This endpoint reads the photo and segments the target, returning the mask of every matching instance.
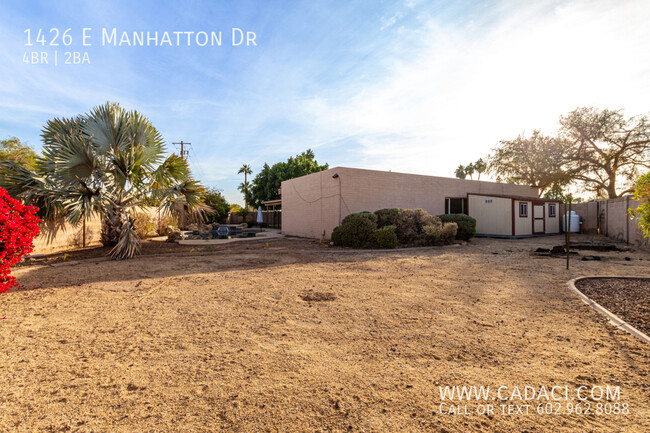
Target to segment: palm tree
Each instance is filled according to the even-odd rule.
[[[248,184],[247,179],[247,175],[252,174],[252,171],[249,164],[243,164],[241,168],[239,170],[237,174],[241,174],[243,173],[245,177],[245,182],[244,180],[243,188],[240,187],[240,192],[241,190],[244,195],[245,205],[246,210],[248,208],[247,203]]]
[[[481,157],[480,159],[476,161],[473,165],[473,166],[475,170],[478,174],[478,180],[480,180],[480,178],[481,174],[485,172],[487,168],[487,164]]]
[[[157,203],[162,211],[168,214],[178,210],[180,205],[199,217],[205,209],[202,199],[204,188],[192,178],[187,162],[180,156],[173,154],[165,158],[165,148],[161,135],[151,123],[137,111],[126,111],[114,102],[93,108],[90,113],[72,118],[58,118],[48,121],[42,133],[44,148],[33,172],[11,161],[0,161],[0,185],[6,188],[12,196],[39,207],[42,217],[51,221],[62,218],[75,225],[94,215],[99,215],[103,221],[101,240],[103,244],[113,246],[109,255],[119,259],[133,258],[140,250],[140,240],[135,231],[133,213],[146,201]]]
[[[463,165],[459,165],[457,169],[455,171],[455,175],[456,177],[461,179],[465,179],[466,177],[465,167]]]
[[[474,179],[473,178],[472,176],[475,171],[475,167],[473,163],[471,163],[466,166],[465,167],[465,173],[470,176],[470,179]]]

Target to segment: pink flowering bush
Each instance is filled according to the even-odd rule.
[[[0,293],[8,291],[12,287],[17,285],[15,278],[10,275],[10,268],[21,260],[22,257],[30,253],[33,248],[33,240],[39,233],[38,223],[41,221],[36,215],[37,209],[32,206],[26,206],[9,196],[5,189],[0,188]]]

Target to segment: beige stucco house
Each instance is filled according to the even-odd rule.
[[[434,215],[446,213],[475,213],[486,223],[481,226],[477,219],[477,233],[487,235],[512,236],[527,235],[522,232],[506,233],[506,225],[512,229],[512,201],[504,197],[517,197],[526,199],[532,205],[539,202],[537,189],[529,186],[490,182],[341,167],[335,167],[327,170],[283,182],[281,187],[282,207],[282,230],[284,234],[305,237],[329,239],[333,230],[347,214],[364,211],[373,211],[383,208],[421,208]],[[480,195],[501,196],[505,201],[499,201],[492,207],[475,203],[473,208],[472,203],[480,199]],[[499,233],[490,233],[488,229],[492,224],[487,221],[505,219]],[[545,228],[554,229],[551,223],[545,223]],[[486,228],[483,234],[478,228]]]

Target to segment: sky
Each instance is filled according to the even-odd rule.
[[[346,1],[83,1],[1,1],[0,6],[0,139],[16,136],[36,149],[41,149],[40,131],[49,118],[79,115],[109,100],[143,113],[163,135],[170,151],[178,150],[173,142],[191,142],[188,159],[196,177],[207,185],[221,189],[232,204],[244,202],[237,188],[244,178],[236,173],[242,164],[249,164],[256,175],[265,163],[272,164],[312,148],[321,164],[453,177],[456,166],[487,156],[499,141],[539,129],[550,135],[557,131],[559,117],[582,105],[625,110],[627,116],[650,113],[650,2],[642,0],[582,1]],[[134,46],[133,33],[159,32],[158,45]],[[222,32],[221,45],[199,45],[198,32]],[[233,27],[255,39],[233,46]],[[69,52],[90,63],[64,64]],[[116,40],[103,41],[102,30],[116,31]],[[177,42],[173,32],[192,32],[189,47],[184,33]],[[171,35],[172,45],[160,44],[164,31]],[[41,53],[46,51],[48,64],[41,63]]]

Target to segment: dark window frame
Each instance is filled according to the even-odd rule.
[[[458,212],[451,212],[452,208],[452,200],[460,200],[460,204],[461,210],[460,214],[464,214],[467,215],[468,209],[467,202],[467,198],[465,197],[445,197],[445,214],[458,214]],[[457,202],[456,205],[457,207]]]
[[[526,218],[529,216],[528,209],[528,202],[520,202],[519,205],[519,217],[522,218]],[[525,213],[523,210],[522,212],[522,207],[525,207]]]

